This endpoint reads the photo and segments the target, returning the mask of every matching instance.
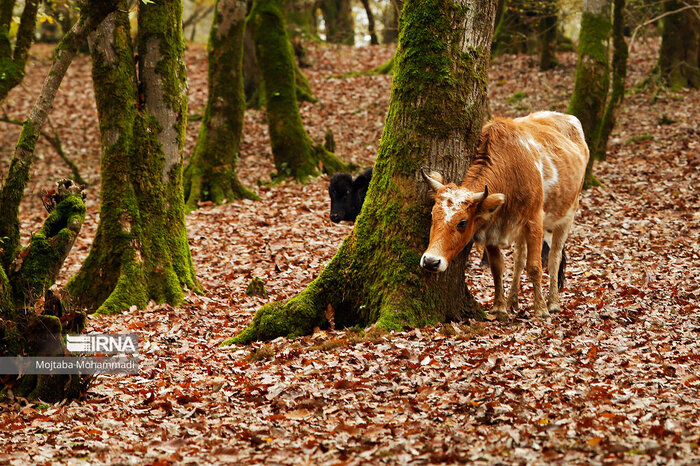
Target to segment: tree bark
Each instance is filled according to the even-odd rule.
[[[658,62],[655,72],[675,91],[685,87],[700,88],[700,22],[697,9],[689,9],[665,17],[663,21],[663,33]],[[673,12],[683,7],[685,3],[679,0],[665,0],[664,5],[664,13]]]
[[[556,0],[546,0],[542,6],[542,12],[539,19],[538,30],[538,37],[540,49],[540,70],[544,71],[555,68],[558,64],[558,60],[556,54],[556,46],[558,35],[558,17]]]
[[[595,158],[595,160],[605,160],[607,153],[607,144],[616,122],[617,112],[624,98],[628,55],[628,47],[624,35],[625,24],[624,21],[625,0],[613,0],[613,14],[612,37],[613,48],[612,65],[612,86],[611,91],[600,126],[600,130],[595,146],[591,152],[591,158]]]
[[[244,41],[243,64],[244,86],[245,95],[248,108],[260,108],[266,106],[265,88],[262,84],[262,73],[256,56],[254,34],[255,28],[254,23],[249,16],[245,25]],[[297,101],[316,102],[309,81],[301,70],[296,60],[294,60],[294,69]]]
[[[384,44],[396,43],[398,40],[399,18],[401,10],[396,1],[391,0],[385,8],[383,14],[383,27],[381,37],[381,42]]]
[[[611,10],[611,0],[585,0],[582,15],[578,49],[578,57],[574,89],[567,112],[576,116],[581,122],[589,149],[594,150],[600,131],[600,123],[603,117],[609,86],[609,42],[611,30],[610,14]],[[597,183],[592,174],[594,157],[590,156],[584,186],[588,187]]]
[[[4,100],[12,89],[22,82],[29,50],[34,38],[39,0],[26,0],[16,37],[14,51],[12,48],[9,34],[15,0],[4,0],[0,6],[0,103]]]
[[[52,105],[61,82],[78,49],[88,35],[116,5],[115,1],[108,2],[91,2],[85,5],[85,10],[81,18],[56,47],[55,58],[38,97],[23,127],[13,156],[5,183],[0,192],[0,238],[5,238],[0,253],[0,266],[7,268],[14,258],[19,246],[19,206],[23,197],[24,190],[29,180],[31,166],[33,162],[35,145]]]
[[[122,1],[120,8],[103,23],[93,41],[93,76],[101,134],[102,160],[100,223],[89,254],[80,271],[66,284],[76,304],[101,313],[117,313],[133,305],[145,306],[149,300],[177,305],[184,297],[183,288],[198,289],[186,236],[182,180],[183,148],[187,110],[184,46],[180,24],[182,3],[173,1],[139,4],[137,45],[139,60],[138,76],[134,63],[126,1]]]
[[[292,177],[303,182],[318,173],[320,166],[328,173],[345,170],[348,166],[319,144],[314,145],[304,128],[297,102],[295,76],[295,63],[291,46],[286,35],[282,13],[282,0],[255,0],[249,19],[253,24],[257,60],[260,65],[266,99],[267,116],[273,156],[277,170],[276,178]]]
[[[67,180],[63,180],[44,199],[52,210],[42,228],[32,236],[27,248],[21,248],[19,241],[19,207],[30,173],[36,141],[46,120],[58,88],[70,63],[87,35],[117,6],[115,2],[88,2],[83,5],[81,18],[56,47],[55,57],[40,94],[23,126],[6,181],[0,195],[0,356],[15,356],[20,354],[58,356],[65,352],[61,333],[83,331],[85,316],[77,311],[68,315],[60,302],[49,289],[52,285],[81,228],[85,215],[82,191]],[[47,376],[25,375],[4,384],[18,396],[54,401],[79,395],[85,386],[80,376]],[[39,316],[30,309],[41,295],[45,295],[45,306]]]
[[[326,33],[326,42],[348,45],[354,45],[354,22],[350,0],[320,0],[320,7],[325,21]]]
[[[379,44],[376,32],[375,25],[374,16],[371,7],[370,0],[361,0],[364,8],[366,12],[368,23],[368,30],[370,37],[370,45],[377,45]]]
[[[184,174],[186,210],[196,210],[198,201],[212,201],[217,204],[241,198],[259,199],[257,195],[243,186],[236,175],[236,168],[243,128],[246,105],[243,80],[243,44],[246,10],[245,0],[217,0],[210,33],[208,49],[208,99],[196,147]]]
[[[436,0],[423,1],[408,0],[402,12],[400,42],[398,47],[390,107],[369,191],[352,233],[344,242],[335,256],[318,277],[299,295],[285,302],[266,305],[257,312],[248,328],[225,343],[242,343],[281,336],[296,336],[312,332],[315,326],[328,326],[326,312],[333,311],[336,325],[343,326],[375,324],[376,328],[391,330],[483,315],[466,286],[464,276],[466,252],[462,253],[446,273],[438,275],[425,272],[419,265],[420,256],[428,243],[432,202],[420,174],[421,166],[437,170],[453,181],[460,183],[473,158],[480,135],[487,84],[487,73],[496,1]]]

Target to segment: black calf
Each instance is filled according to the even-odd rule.
[[[331,179],[329,187],[329,193],[331,200],[331,206],[330,219],[335,223],[342,221],[355,221],[361,210],[367,191],[372,174],[372,168],[369,168],[355,178],[354,181],[350,174],[335,174]]]

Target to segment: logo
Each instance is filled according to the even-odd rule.
[[[138,353],[138,336],[134,334],[119,335],[101,334],[89,334],[87,335],[66,335],[66,346],[68,350],[74,353],[91,353],[114,354],[134,354]]]

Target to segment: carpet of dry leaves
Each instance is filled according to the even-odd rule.
[[[597,165],[597,175],[606,187],[586,191],[567,248],[570,260],[564,310],[545,323],[532,319],[532,296],[527,285],[521,299],[522,315],[512,323],[476,322],[419,329],[368,338],[356,331],[320,331],[306,338],[220,349],[219,343],[242,328],[263,303],[293,296],[321,271],[352,227],[328,221],[327,176],[308,184],[264,185],[273,169],[263,112],[248,111],[240,167],[241,178],[261,195],[261,202],[239,201],[221,207],[205,206],[187,218],[193,256],[205,295],[190,294],[180,308],[152,304],[143,310],[132,309],[119,316],[89,318],[87,331],[141,334],[141,363],[139,376],[99,376],[84,399],[52,405],[13,399],[0,405],[0,463],[146,463],[321,463],[325,464],[482,462],[489,463],[697,463],[700,459],[700,266],[700,154],[700,92],[635,89],[653,67],[659,42],[639,41],[629,61],[629,91],[612,138],[608,160]],[[328,76],[379,65],[392,55],[390,47],[354,48],[310,44],[312,67],[306,70],[320,101],[301,108],[310,135],[319,141],[328,127],[333,129],[340,157],[363,166],[371,165],[376,154],[389,100],[391,77],[380,76],[339,79]],[[98,220],[99,145],[88,58],[80,56],[70,69],[51,116],[67,150],[90,182],[87,222],[61,277],[62,283],[76,271],[87,252]],[[495,115],[516,116],[543,109],[565,110],[573,85],[575,54],[565,53],[557,70],[541,73],[527,56],[497,57],[491,69],[491,109]],[[70,173],[47,144],[41,143],[22,217],[25,237],[46,217],[36,193]],[[23,119],[49,66],[50,48],[34,48],[24,91],[15,89],[6,107],[9,115]],[[202,46],[189,47],[190,113],[200,113],[206,99],[206,57]],[[477,298],[488,307],[493,297],[489,273],[478,266],[479,252],[472,253],[467,279]],[[3,125],[0,130],[0,175],[5,173],[19,128]],[[269,298],[249,297],[243,292],[253,276],[265,279]],[[199,123],[191,122],[187,138],[187,154],[192,150]]]

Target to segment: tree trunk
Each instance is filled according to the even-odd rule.
[[[399,17],[401,9],[397,5],[395,1],[389,1],[383,12],[383,27],[381,37],[382,38],[381,42],[384,44],[396,43],[398,40]]]
[[[254,34],[255,27],[253,22],[249,17],[246,22],[244,37],[243,68],[245,97],[248,108],[260,108],[266,106],[265,90],[262,84],[262,74],[256,56]],[[294,60],[294,69],[297,101],[316,102],[310,84],[308,80],[301,70],[296,60]]]
[[[681,12],[664,17],[662,41],[656,71],[660,76],[674,91],[685,87],[700,88],[700,22],[697,9],[688,9]],[[685,6],[685,2],[678,0],[665,0],[664,5],[664,13],[675,11]]]
[[[354,23],[351,4],[350,0],[320,0],[320,7],[325,21],[326,33],[326,42],[348,45],[354,45]]]
[[[0,356],[34,355],[60,356],[64,354],[62,334],[66,332],[80,332],[84,326],[85,316],[77,311],[67,315],[62,304],[49,289],[52,285],[81,228],[85,216],[82,189],[76,187],[68,180],[63,180],[43,198],[51,213],[40,230],[32,236],[27,248],[21,248],[19,242],[19,207],[29,176],[34,156],[34,147],[65,73],[79,47],[86,37],[116,6],[116,2],[88,2],[83,5],[81,18],[55,49],[55,57],[40,94],[23,127],[0,198]],[[5,378],[3,388],[10,388],[15,395],[52,401],[77,396],[84,387],[81,378],[76,376],[46,376],[26,375],[10,381]],[[30,309],[42,294],[46,297],[43,311],[39,316]]]
[[[245,0],[217,0],[210,34],[208,49],[208,99],[194,153],[184,174],[186,210],[196,210],[198,201],[212,201],[216,204],[241,198],[258,199],[257,195],[243,186],[237,177],[236,168],[243,128],[246,105],[244,91],[242,62],[246,7]]]
[[[375,28],[374,16],[371,9],[370,0],[361,0],[364,8],[366,12],[368,23],[368,30],[370,37],[370,45],[377,45],[379,44]]]
[[[7,268],[14,259],[20,243],[19,220],[19,206],[23,197],[25,188],[29,180],[31,166],[33,162],[35,145],[62,80],[80,45],[84,42],[87,35],[113,9],[116,2],[91,2],[85,5],[82,18],[57,46],[55,52],[55,58],[45,80],[39,97],[32,108],[22,130],[13,156],[5,183],[0,192],[0,237],[3,241],[0,251],[0,266]]]
[[[276,177],[281,178],[291,177],[303,181],[317,174],[321,165],[326,172],[330,173],[347,169],[346,165],[320,145],[314,145],[304,128],[297,102],[295,78],[295,63],[291,46],[286,35],[282,13],[282,0],[256,0],[248,21],[253,23],[257,59],[260,66],[266,98],[267,116],[273,156],[277,170]]]
[[[612,65],[612,86],[610,95],[600,126],[600,131],[597,137],[596,145],[591,152],[591,158],[598,160],[604,160],[606,157],[608,141],[616,122],[617,111],[624,98],[628,55],[628,47],[624,35],[625,26],[624,21],[625,0],[613,0],[613,14],[612,37],[613,48]]]
[[[538,29],[539,17],[538,11],[532,3],[521,0],[507,0],[504,3],[500,17],[495,29],[493,45],[493,53],[497,55],[505,53],[515,54],[522,53],[534,53],[535,49],[535,45],[538,39]]]
[[[421,166],[440,171],[450,180],[460,183],[473,158],[480,135],[487,84],[487,73],[496,1],[408,0],[402,12],[400,41],[396,56],[396,63],[390,107],[369,191],[353,231],[321,274],[300,295],[285,302],[266,305],[257,312],[248,328],[225,343],[244,343],[255,340],[311,333],[315,327],[329,325],[325,314],[332,310],[336,325],[343,326],[375,324],[380,329],[398,329],[482,315],[482,311],[466,287],[464,276],[466,250],[444,275],[429,274],[419,267],[419,259],[429,240],[431,200],[420,174]]]
[[[127,4],[124,0],[120,8],[105,21],[93,41],[93,77],[101,132],[102,160],[100,223],[89,254],[80,271],[67,285],[77,304],[102,313],[120,312],[133,305],[145,306],[149,300],[177,304],[183,299],[183,288],[198,289],[186,236],[182,179],[183,148],[187,110],[185,69],[183,60],[184,46],[180,25],[181,2],[158,2],[139,5],[137,46],[139,58],[138,82],[131,46]]]
[[[609,87],[609,41],[611,29],[610,15],[611,9],[611,0],[585,0],[581,22],[581,30],[579,38],[577,65],[574,90],[569,104],[568,113],[576,116],[581,122],[587,143],[592,152],[596,145],[596,141],[599,133]],[[584,186],[589,187],[597,182],[593,179],[592,171],[594,157],[590,156]]]
[[[556,54],[556,46],[558,35],[558,29],[557,6],[556,0],[546,0],[542,6],[543,11],[539,19],[538,30],[538,37],[540,49],[540,70],[544,71],[555,68],[558,64],[558,60]]]
[[[22,82],[29,50],[34,38],[39,0],[26,0],[20,21],[13,51],[10,39],[10,27],[12,20],[12,13],[15,4],[15,0],[3,0],[0,10],[0,102],[4,101],[10,91]]]

